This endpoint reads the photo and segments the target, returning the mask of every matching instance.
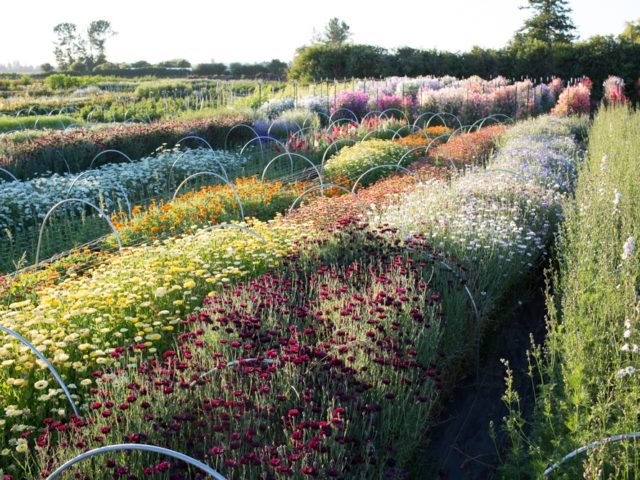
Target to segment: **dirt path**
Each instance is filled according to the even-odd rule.
[[[417,455],[411,479],[434,479],[451,480],[490,479],[494,476],[499,460],[495,444],[489,435],[489,425],[492,420],[496,428],[498,448],[502,448],[505,440],[500,431],[501,421],[507,412],[501,398],[504,392],[505,369],[500,359],[507,359],[517,379],[527,378],[527,361],[525,351],[530,348],[530,332],[539,344],[544,337],[544,322],[545,308],[542,287],[538,286],[525,304],[517,308],[502,325],[499,331],[486,336],[492,340],[485,341],[480,369],[480,380],[477,386],[474,375],[466,379],[452,393],[444,405],[437,425],[427,433],[428,441]],[[517,385],[522,400],[525,413],[532,409],[532,389],[529,382],[523,385]]]

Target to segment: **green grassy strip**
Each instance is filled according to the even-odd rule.
[[[506,425],[514,444],[512,456],[504,471],[504,478],[539,478],[545,469],[573,450],[608,436],[638,431],[638,419],[640,415],[640,385],[635,369],[640,367],[638,347],[640,343],[639,259],[636,246],[640,232],[640,184],[637,173],[640,150],[640,112],[619,107],[600,110],[589,132],[589,153],[579,177],[574,205],[569,205],[559,244],[557,269],[553,274],[547,304],[549,312],[548,327],[549,333],[545,350],[533,349],[531,378],[541,382],[537,396],[532,435],[522,436],[523,420],[516,408]],[[602,478],[633,479],[640,470],[640,452],[631,440],[592,450],[562,464],[549,478]]]

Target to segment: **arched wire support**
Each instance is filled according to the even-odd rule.
[[[10,177],[12,180],[13,181],[19,181],[17,177],[11,172],[5,169],[0,167],[0,173],[3,173]]]
[[[76,184],[83,176],[88,176],[96,173],[90,170],[85,170],[75,177],[68,189],[65,196],[68,198],[72,190]],[[132,215],[132,210],[130,201],[126,192],[121,184],[117,183],[117,189],[122,195],[125,201],[127,208],[129,216],[130,218]]]
[[[507,115],[503,114],[493,114],[488,116],[487,116],[476,121],[472,125],[469,129],[470,130],[475,127],[478,131],[484,126],[485,122],[491,120],[497,123],[502,125],[507,122],[514,124],[515,120],[511,117]]]
[[[291,177],[294,173],[293,156],[298,157],[309,163],[312,169],[315,170],[320,182],[320,185],[323,185],[323,178],[320,171],[316,165],[309,159],[305,156],[300,154],[294,153],[284,153],[275,157],[267,164],[263,170],[261,177],[261,182],[264,182],[266,173],[268,168],[277,160],[288,155],[290,160],[291,166]]]
[[[381,165],[378,165],[371,168],[366,171],[356,179],[351,189],[351,191],[355,193],[357,187],[361,180],[368,174],[373,171],[383,168],[394,168],[402,171],[410,175],[415,179],[417,183],[421,183],[419,177],[413,172],[407,168],[402,166],[398,164],[385,164]]]
[[[188,140],[196,140],[200,142],[205,144],[212,152],[214,151],[213,147],[203,138],[197,135],[187,135],[176,142],[175,146],[181,146],[183,141]]]
[[[401,110],[397,108],[388,108],[381,112],[380,117],[385,117],[389,119],[394,118],[392,114],[391,118],[388,114],[388,112],[399,113],[400,115],[399,119],[398,120],[402,119],[406,120],[408,125],[410,123],[406,113]]]
[[[146,124],[151,123],[150,120],[145,120],[144,118],[136,117],[131,117],[122,122],[125,124],[133,124],[137,123],[142,124]]]
[[[359,123],[359,121],[357,115],[351,110],[345,107],[341,107],[334,111],[329,117],[330,123],[333,123],[334,121],[333,117],[339,112],[345,112],[351,116],[353,120],[357,123]]]
[[[260,136],[256,130],[252,127],[250,125],[244,124],[236,124],[230,128],[225,137],[224,144],[224,150],[228,152],[228,140],[231,133],[233,131],[240,128],[244,128],[248,129],[253,133],[254,137],[258,137]]]
[[[452,138],[456,136],[464,135],[465,134],[470,133],[472,128],[473,128],[473,125],[464,125],[452,131],[450,134]]]
[[[229,187],[233,194],[238,204],[240,214],[240,218],[243,223],[245,219],[243,205],[236,189],[228,180],[214,172],[207,171],[203,171],[191,175],[184,179],[178,186],[173,194],[172,201],[176,201],[175,200],[181,188],[190,180],[196,177],[205,175],[214,177],[218,179],[223,181],[225,185]]]
[[[364,115],[361,122],[362,123],[371,117],[376,117],[380,118],[382,114],[382,112],[378,110],[373,110]]]
[[[386,128],[373,130],[367,133],[359,142],[363,142],[369,139],[369,138],[375,134],[379,133],[390,132],[393,134],[392,137],[394,139],[397,132],[398,131],[391,128],[385,127]]]
[[[63,162],[64,163],[68,173],[72,175],[72,171],[70,166],[66,158],[59,149],[56,149],[55,152]]]
[[[405,125],[400,127],[396,130],[392,139],[402,138],[401,132],[404,130],[408,130],[408,135],[409,135],[416,132],[420,129],[412,125]]]
[[[245,150],[250,144],[256,140],[260,142],[262,160],[264,161],[264,150],[262,144],[263,139],[267,143],[272,142],[276,144],[280,148],[287,154],[290,154],[285,144],[278,140],[271,137],[259,135],[246,143],[240,150],[239,155],[242,156]]]
[[[344,138],[342,139],[338,139],[334,140],[331,144],[328,145],[323,154],[321,162],[321,166],[324,167],[325,164],[327,159],[327,155],[332,146],[333,147],[334,147],[336,153],[339,151],[338,146],[338,144],[346,142],[350,142],[351,146],[359,142],[355,140],[348,138]]]
[[[319,190],[324,194],[324,189],[329,188],[337,188],[352,196],[356,201],[359,205],[365,215],[368,213],[366,207],[357,194],[350,190],[337,184],[329,183],[328,184],[318,185],[309,188],[296,198],[288,210],[290,215],[299,201],[308,194],[317,190]]]
[[[463,288],[471,304],[476,324],[476,337],[475,341],[476,345],[475,351],[476,377],[476,384],[479,385],[480,375],[480,332],[481,316],[474,297],[467,285],[467,279],[461,274],[463,273],[456,272],[450,264],[439,258],[433,253],[406,245],[414,239],[409,235],[405,240],[405,244],[404,248],[410,251],[415,251],[429,256],[438,265],[452,274],[458,276],[463,282],[464,288]]]
[[[522,175],[518,172],[514,170],[503,168],[490,168],[488,169],[484,169],[485,174],[486,173],[491,173],[495,172],[502,173],[506,173],[510,174],[514,176],[518,179],[522,179]]]
[[[167,179],[167,186],[169,190],[173,182],[173,172],[176,165],[190,150],[186,150],[179,155],[174,161],[171,166],[169,172]],[[213,156],[212,155],[212,159],[220,169],[224,178],[227,183],[230,181],[227,172],[222,163]],[[212,154],[215,151],[211,150]]]
[[[361,124],[358,123],[349,118],[340,118],[342,119],[337,119],[333,121],[326,127],[326,131],[328,132],[332,129],[341,124],[350,124],[355,123],[356,127],[359,127]]]
[[[105,213],[105,212],[94,204],[85,200],[77,198],[69,198],[60,201],[53,206],[51,208],[47,213],[40,227],[35,257],[35,265],[39,264],[39,258],[44,228],[48,219],[58,207],[66,203],[73,202],[79,202],[92,208],[98,212],[99,216],[105,219],[113,232],[118,244],[119,251],[122,252],[122,242],[119,233],[109,217]]]
[[[295,135],[302,130],[302,128],[297,122],[293,121],[292,121],[288,123],[290,123],[296,126],[298,128],[294,131],[290,131],[287,133],[293,133],[291,134]],[[278,127],[278,122],[274,121],[272,121],[269,126],[267,130],[267,134],[266,136],[270,137],[271,135],[271,131],[274,126]]]
[[[314,120],[318,119],[321,124],[322,120],[322,119],[321,115],[327,118],[328,119],[329,117],[325,114],[321,112],[308,112],[305,116],[301,126],[303,128],[301,129],[309,128],[313,128],[313,125],[311,124]],[[311,121],[309,125],[307,125],[307,123],[310,119]]]
[[[447,123],[444,117],[440,113],[432,112],[424,112],[417,117],[414,122],[413,125],[421,129],[427,129],[430,125],[434,118],[438,118],[443,126],[447,127]],[[427,122],[421,127],[418,126],[419,122],[424,118],[428,118]]]
[[[546,478],[563,464],[567,461],[575,457],[580,454],[598,447],[617,442],[628,440],[640,439],[640,432],[635,432],[633,433],[622,434],[604,438],[600,440],[590,443],[573,451],[566,455],[559,461],[548,468],[543,472],[543,476]]]
[[[324,122],[325,125],[327,125],[331,123],[330,116],[323,112],[319,111],[312,112],[319,116],[321,124]]]
[[[133,160],[127,155],[121,151],[120,150],[112,149],[108,149],[103,151],[102,151],[95,155],[89,165],[87,169],[89,170],[92,169],[95,162],[98,158],[106,154],[111,153],[115,153],[120,155],[127,159],[130,163],[133,163]]]
[[[162,447],[144,444],[115,444],[94,449],[84,452],[70,460],[66,462],[51,473],[45,480],[53,480],[57,478],[64,472],[74,465],[88,458],[105,453],[117,451],[144,451],[169,456],[195,467],[217,480],[226,480],[225,477],[204,463],[184,454]]]
[[[50,361],[30,342],[18,333],[13,330],[0,325],[0,331],[12,336],[25,345],[45,364],[63,391],[75,415],[78,417],[80,416],[79,412],[74,402],[66,384]]]

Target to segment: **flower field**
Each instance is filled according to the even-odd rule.
[[[71,415],[66,397],[32,353],[7,336],[0,346],[2,408],[0,470],[14,479],[44,477],[64,461],[85,450],[115,443],[146,443],[177,449],[212,466],[228,478],[401,478],[406,475],[426,424],[433,420],[441,393],[457,381],[460,362],[473,364],[475,345],[512,289],[540,267],[562,217],[560,207],[575,180],[580,152],[573,133],[585,128],[583,119],[543,117],[508,128],[498,127],[458,136],[436,148],[442,156],[466,167],[463,175],[422,160],[409,166],[420,182],[408,175],[371,179],[356,192],[365,212],[350,195],[310,197],[288,216],[278,216],[309,184],[263,183],[254,178],[236,180],[235,187],[248,216],[260,218],[222,228],[201,227],[238,218],[234,195],[228,186],[215,186],[182,195],[174,201],[133,208],[132,218],[114,217],[126,246],[120,254],[82,252],[3,282],[0,325],[20,332],[51,360],[68,385],[81,416]],[[113,455],[74,467],[79,478],[200,478],[185,465],[146,453]],[[407,149],[396,140],[369,140],[343,149],[327,161],[326,178],[350,184],[370,166],[398,162]],[[96,173],[120,169],[145,178],[146,170],[125,163],[103,166]],[[142,181],[121,184],[134,192]],[[477,152],[488,158],[486,168],[479,163]],[[194,162],[206,154],[193,152]]]
[[[0,273],[0,387],[0,480],[45,479],[66,462],[92,450],[120,444],[162,447],[187,455],[182,460],[149,451],[113,450],[75,465],[59,478],[104,479],[207,479],[194,465],[199,462],[228,479],[340,478],[371,479],[445,478],[446,472],[424,451],[442,451],[433,433],[463,385],[475,380],[476,395],[484,395],[481,373],[507,322],[518,322],[514,315],[546,277],[546,337],[522,354],[530,368],[506,370],[503,423],[486,425],[501,464],[487,466],[494,478],[635,478],[640,468],[637,452],[637,394],[638,240],[636,163],[640,122],[616,76],[605,81],[603,103],[592,119],[591,80],[584,78],[538,84],[522,79],[393,78],[337,83],[330,89],[250,88],[215,113],[207,109],[214,100],[192,92],[212,87],[209,81],[132,83],[106,99],[133,97],[125,108],[154,111],[158,121],[108,125],[89,118],[99,114],[85,90],[72,108],[62,96],[40,130],[38,99],[10,117],[33,123],[0,138]],[[161,86],[171,89],[175,105],[160,113]],[[84,122],[83,127],[52,127],[64,115]],[[47,215],[38,265],[33,265],[38,233]],[[107,155],[92,164],[95,154],[116,147],[131,158]],[[212,141],[213,148],[201,148],[196,138],[171,148],[183,135]],[[522,382],[531,383],[529,398],[520,396]],[[99,206],[105,216],[96,215],[87,204]]]

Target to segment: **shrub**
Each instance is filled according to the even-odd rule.
[[[393,141],[374,139],[345,147],[336,155],[330,158],[326,165],[325,170],[326,180],[334,182],[343,182],[347,181],[351,184],[363,173],[375,166],[389,164],[396,164],[405,152],[404,148]],[[362,180],[361,185],[368,185],[389,172],[384,169],[379,169],[370,173]]]

